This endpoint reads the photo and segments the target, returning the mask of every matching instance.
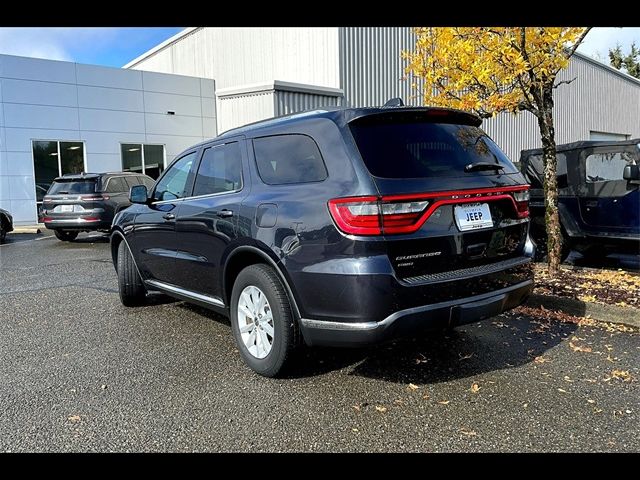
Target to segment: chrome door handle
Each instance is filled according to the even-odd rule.
[[[168,213],[162,216],[166,220],[174,220],[175,218],[175,214],[171,213]]]
[[[225,217],[229,217],[233,216],[233,211],[225,209],[223,210],[222,210],[215,212],[216,216],[224,218]]]

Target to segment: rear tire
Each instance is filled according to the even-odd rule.
[[[133,307],[142,305],[146,303],[146,290],[138,272],[133,259],[125,241],[121,241],[118,247],[117,266],[118,286],[120,299],[123,305],[129,307]]]
[[[298,325],[292,313],[289,299],[282,283],[273,269],[263,264],[256,264],[245,268],[238,275],[233,286],[230,308],[232,332],[237,346],[245,363],[258,374],[268,377],[276,377],[284,370],[299,342]],[[266,341],[267,348],[262,347]],[[252,319],[256,319],[255,324]]]
[[[64,241],[71,241],[75,240],[79,233],[80,232],[74,231],[54,230],[55,235],[59,240]]]

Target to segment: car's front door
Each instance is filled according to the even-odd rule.
[[[194,150],[181,157],[170,166],[159,180],[151,193],[151,199],[148,205],[144,206],[136,217],[134,233],[131,246],[138,261],[138,265],[142,274],[147,280],[152,279],[167,283],[176,284],[174,279],[176,250],[175,223],[177,208],[180,202],[191,190],[193,182],[193,175],[198,151]]]
[[[237,222],[239,209],[242,201],[247,195],[249,188],[243,184],[243,166],[246,161],[246,152],[243,139],[234,139],[204,148],[195,178],[192,195],[181,202],[177,212],[176,229],[177,246],[175,275],[179,286],[188,290],[217,298],[221,297],[222,258],[228,246],[237,236]]]

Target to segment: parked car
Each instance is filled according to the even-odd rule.
[[[481,119],[465,112],[436,108],[384,107],[319,110],[266,120],[227,132],[219,137],[187,149],[173,161],[150,191],[144,185],[131,188],[132,206],[115,216],[111,238],[111,253],[118,277],[120,299],[125,306],[143,305],[146,291],[157,291],[207,307],[231,318],[232,332],[243,360],[260,375],[277,376],[298,344],[348,346],[372,344],[402,335],[415,335],[426,328],[448,328],[493,316],[522,303],[531,292],[533,282],[531,262],[535,247],[528,237],[528,187],[519,171],[479,127]]]
[[[0,243],[5,242],[6,234],[13,231],[13,218],[11,214],[6,210],[0,208]]]
[[[557,146],[558,207],[563,239],[563,260],[574,250],[589,258],[602,258],[613,251],[640,254],[640,139],[624,141],[582,141]],[[544,247],[539,252],[544,252],[546,244],[545,214],[543,190],[543,172],[542,149],[522,150],[520,160],[522,172],[531,186],[531,199],[530,203],[532,235],[538,245]]]
[[[145,175],[127,172],[114,172],[112,173],[87,173],[67,175],[55,178],[43,199],[42,208],[43,222],[46,228],[53,230],[57,238],[63,241],[73,241],[81,231],[109,231],[115,214],[130,205],[129,196],[130,188],[137,185],[144,185],[150,189],[154,183],[153,179]]]

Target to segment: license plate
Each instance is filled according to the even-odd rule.
[[[72,212],[74,209],[74,205],[61,205],[61,212]]]
[[[456,223],[460,231],[465,231],[489,227],[493,226],[490,209],[488,203],[475,203],[469,204],[456,205],[454,208],[454,214]]]

